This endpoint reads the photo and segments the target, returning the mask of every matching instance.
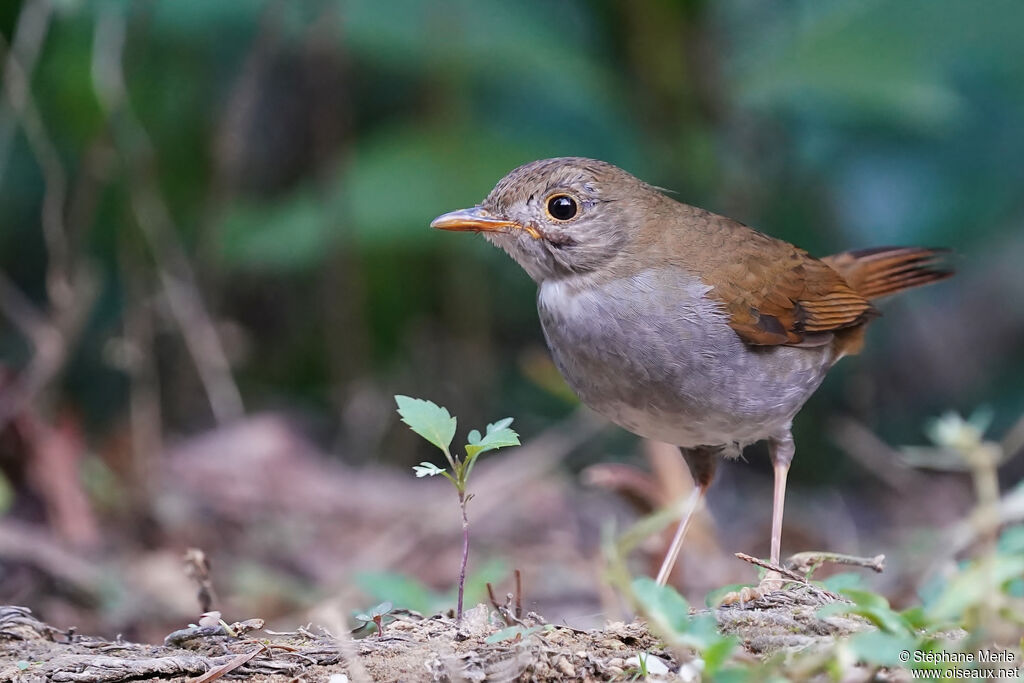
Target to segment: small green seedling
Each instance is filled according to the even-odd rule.
[[[362,613],[355,615],[355,619],[363,624],[363,626],[367,626],[371,623],[375,625],[377,629],[377,637],[382,635],[383,618],[391,613],[393,606],[391,602],[383,602],[370,609],[367,613]]]
[[[467,505],[473,494],[467,494],[468,478],[479,456],[485,452],[511,446],[520,445],[519,436],[510,428],[513,418],[507,418],[488,425],[483,436],[478,430],[472,430],[468,435],[464,458],[452,453],[450,447],[455,435],[457,420],[446,409],[426,400],[397,395],[395,398],[401,418],[410,428],[442,451],[450,469],[441,468],[431,462],[423,462],[413,468],[417,477],[441,475],[448,479],[456,488],[462,517],[463,535],[463,550],[458,583],[457,620],[462,621],[464,589],[470,537]]]

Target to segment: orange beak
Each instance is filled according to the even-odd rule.
[[[489,232],[500,231],[506,228],[513,228],[526,231],[530,236],[536,239],[541,237],[539,231],[531,226],[524,226],[516,222],[493,217],[486,209],[477,206],[472,208],[459,210],[444,214],[434,219],[430,224],[432,228],[455,231]]]

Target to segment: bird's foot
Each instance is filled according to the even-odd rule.
[[[742,607],[746,604],[760,599],[766,595],[775,591],[781,590],[783,583],[780,575],[775,572],[768,572],[761,581],[758,586],[751,586],[745,587],[738,591],[733,591],[726,594],[719,603],[719,606],[726,606],[738,604]]]

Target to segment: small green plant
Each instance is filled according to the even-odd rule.
[[[466,506],[473,496],[467,492],[469,476],[479,456],[489,451],[520,444],[518,435],[510,428],[513,418],[506,418],[487,426],[484,435],[474,429],[468,434],[464,457],[451,453],[451,444],[456,432],[457,420],[444,408],[430,401],[398,395],[395,398],[402,421],[418,434],[442,451],[450,469],[441,468],[430,462],[423,462],[413,468],[417,477],[442,475],[452,483],[457,491],[462,520],[463,536],[463,549],[459,575],[456,619],[461,621],[463,610],[464,591],[470,539],[470,528]]]
[[[368,612],[355,615],[355,619],[365,627],[372,623],[376,626],[378,638],[382,633],[383,619],[392,612],[393,606],[391,602],[383,602],[370,609]]]

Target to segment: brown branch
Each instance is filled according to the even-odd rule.
[[[204,552],[197,548],[188,548],[184,557],[186,574],[197,586],[197,596],[201,613],[211,612],[216,609],[217,603],[211,577],[209,562]]]
[[[252,659],[257,655],[266,650],[266,646],[261,644],[255,649],[250,652],[240,654],[235,657],[226,663],[213,668],[206,673],[202,675],[190,680],[189,683],[206,683],[215,680],[236,669]]]
[[[43,43],[48,32],[52,16],[52,2],[48,0],[33,0],[24,4],[14,30],[12,42],[3,67],[3,86],[0,113],[0,184],[5,173],[15,129],[17,117],[5,111],[9,105],[11,109],[17,109],[17,103],[23,102],[27,95]]]
[[[885,555],[881,554],[871,557],[864,557],[821,551],[809,551],[796,554],[787,559],[786,564],[793,571],[806,573],[813,572],[823,564],[828,563],[862,567],[869,569],[877,573],[883,572],[885,565]]]
[[[125,18],[111,5],[100,11],[95,30],[92,70],[95,91],[109,118],[117,149],[127,165],[131,204],[135,220],[152,254],[166,300],[199,375],[215,418],[221,423],[231,422],[245,414],[242,398],[231,372],[230,364],[214,322],[204,303],[197,280],[184,250],[176,238],[178,232],[166,203],[158,190],[158,184],[154,176],[155,152],[147,133],[133,112],[126,94],[123,66],[123,52],[126,35]]]
[[[805,577],[789,569],[755,557],[739,552],[734,555],[740,559],[749,563],[778,573],[782,576],[793,581],[803,584],[810,584]]]
[[[48,133],[31,94],[31,79],[51,21],[52,5],[49,0],[34,0],[25,4],[19,16],[14,38],[3,67],[3,115],[0,119],[0,181],[7,163],[11,138],[16,125],[20,121],[33,154],[41,169],[45,185],[41,223],[47,254],[46,283],[51,309],[48,315],[37,310],[6,277],[0,277],[0,308],[34,345],[35,353],[28,365],[0,396],[0,429],[39,395],[63,368],[71,342],[77,335],[91,306],[95,289],[87,271],[73,268],[64,215],[68,184],[67,175],[56,147]],[[0,47],[5,47],[0,36]]]
[[[19,327],[33,345],[35,352],[28,364],[8,383],[0,388],[0,429],[21,412],[59,375],[67,359],[69,340],[76,338],[80,331],[95,295],[95,281],[83,271],[75,288],[79,303],[65,308],[54,308],[50,318],[39,312],[8,278],[0,272],[0,310]]]
[[[514,570],[515,592],[515,616],[517,619],[521,619],[523,610],[522,609],[522,587],[521,572],[518,568]]]
[[[839,418],[830,422],[829,435],[839,448],[867,472],[890,488],[898,492],[904,492],[914,487],[920,480],[920,475],[905,465],[901,459],[898,451],[887,444],[862,423],[851,418]]]
[[[56,585],[63,587],[63,591],[72,594],[76,600],[88,605],[97,605],[101,603],[105,578],[103,568],[69,551],[46,530],[37,526],[5,521],[0,524],[0,558],[6,564],[23,563],[46,575]]]

